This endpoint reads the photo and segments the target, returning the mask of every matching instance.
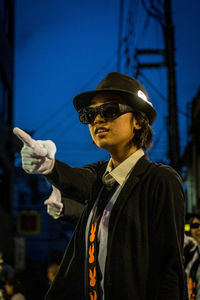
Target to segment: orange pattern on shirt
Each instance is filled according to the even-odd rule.
[[[95,259],[94,254],[94,244],[92,244],[91,246],[90,244],[89,251],[89,263],[93,263]]]
[[[94,241],[95,237],[96,229],[97,225],[96,221],[93,225],[92,223],[90,238],[90,242],[92,243]]]
[[[196,295],[194,294],[193,289],[197,288],[196,287],[196,283],[194,282],[193,282],[192,278],[188,278],[188,283],[189,295],[189,299],[194,300]]]
[[[96,284],[96,267],[94,267],[93,273],[91,269],[89,270],[90,282],[90,286],[94,287]]]
[[[90,300],[97,300],[97,295],[95,290],[94,292],[94,296],[91,292],[90,295]]]

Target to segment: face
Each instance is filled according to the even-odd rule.
[[[49,269],[47,273],[47,274],[49,281],[53,282],[51,281],[53,281],[55,277],[52,271]]]
[[[13,295],[13,286],[11,285],[5,284],[5,289],[8,295]]]
[[[108,151],[112,154],[113,151],[125,151],[130,150],[136,147],[131,143],[134,135],[134,130],[140,128],[136,121],[132,116],[132,113],[129,112],[122,115],[111,121],[107,121],[98,114],[94,120],[89,126],[90,133],[96,145],[100,148],[102,148]],[[92,100],[90,107],[94,107],[99,106],[107,102],[113,101],[112,95],[108,94],[103,94],[99,95],[96,95]],[[116,101],[120,101],[119,97],[114,96]]]
[[[197,228],[191,228],[191,234],[192,236],[196,241],[200,246],[200,226]],[[200,224],[200,219],[196,218],[194,218],[192,222],[192,224],[196,223]]]

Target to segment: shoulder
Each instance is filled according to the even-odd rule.
[[[26,300],[23,294],[19,293],[18,293],[14,295],[13,295],[11,299],[12,300]]]
[[[136,165],[136,168],[142,170],[142,172],[144,172],[147,177],[149,176],[155,178],[153,179],[162,180],[170,180],[170,178],[174,178],[179,181],[182,182],[182,180],[180,176],[171,166],[160,163],[154,162],[152,162],[149,158],[147,154],[145,154],[138,162]]]
[[[181,177],[171,166],[159,163],[151,162],[151,171],[154,176],[161,180],[166,180],[166,181],[173,178],[174,179],[180,182],[182,182],[182,178]]]

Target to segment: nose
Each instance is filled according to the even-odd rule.
[[[105,121],[98,112],[93,122],[93,124],[104,123]]]

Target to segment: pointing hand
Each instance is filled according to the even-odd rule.
[[[42,174],[46,174],[50,173],[53,168],[55,163],[55,159],[56,147],[53,141],[49,140],[44,141],[40,140],[35,140],[31,138],[31,136],[24,131],[17,127],[13,129],[13,133],[24,143],[24,145],[21,151],[22,161],[22,166],[24,170],[28,173],[32,174],[38,172]]]

